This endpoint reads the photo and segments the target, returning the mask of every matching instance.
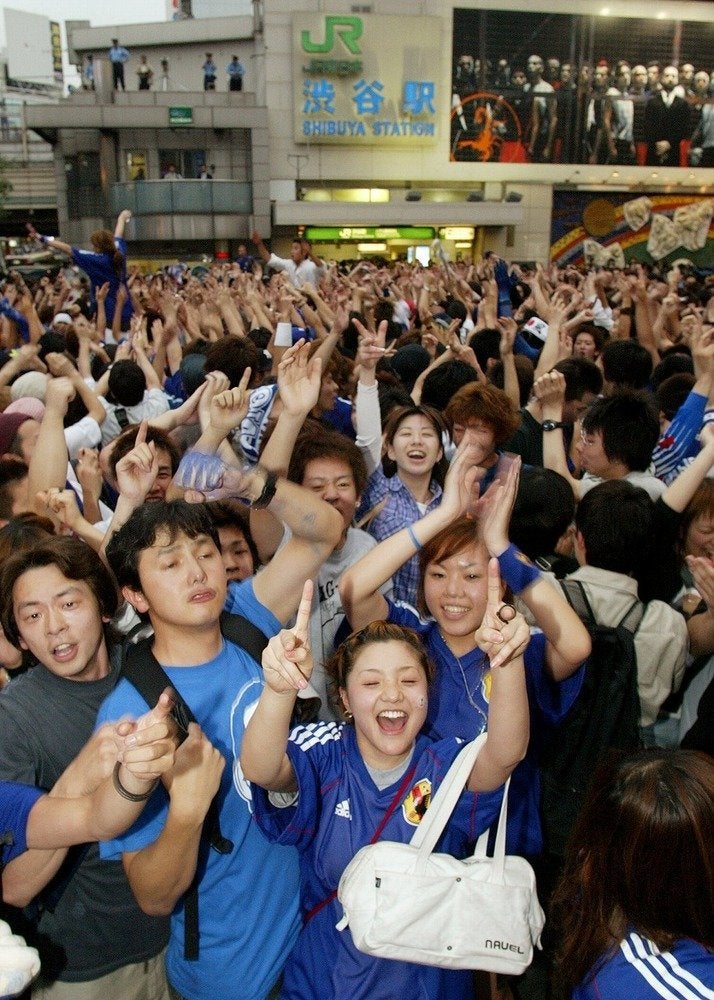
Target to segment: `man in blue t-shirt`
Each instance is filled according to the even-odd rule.
[[[251,794],[238,765],[243,729],[263,685],[261,668],[246,652],[221,636],[219,617],[222,610],[241,613],[269,636],[275,634],[296,609],[304,579],[312,575],[334,545],[340,517],[320,499],[283,479],[277,481],[259,465],[245,476],[245,500],[270,508],[313,536],[298,535],[254,578],[228,587],[215,529],[204,507],[179,501],[141,505],[111,540],[106,553],[125,597],[138,612],[148,615],[154,630],[153,653],[194,713],[207,740],[194,729],[177,753],[175,769],[150,801],[140,820],[123,836],[102,846],[104,858],[121,856],[132,888],[145,912],[171,914],[171,934],[166,958],[168,979],[177,996],[198,1000],[239,997],[243,1000],[264,1000],[276,982],[299,929],[297,856],[293,849],[270,845],[252,820]],[[199,959],[184,960],[184,895],[198,870]],[[199,840],[203,820],[216,790],[221,832],[233,845],[227,855],[204,849]],[[144,705],[141,695],[124,679],[101,707],[100,721],[115,719]],[[221,775],[219,753],[230,764]]]

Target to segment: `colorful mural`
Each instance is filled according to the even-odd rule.
[[[626,261],[673,261],[684,257],[699,266],[714,267],[714,225],[712,221],[712,199],[695,195],[653,194],[640,199],[627,192],[607,194],[556,190],[554,194],[551,230],[551,260],[560,264],[582,265],[585,261],[586,249],[596,255],[598,246],[613,254],[619,254],[618,245]]]

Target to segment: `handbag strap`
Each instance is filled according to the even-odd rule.
[[[505,865],[505,848],[507,821],[507,814],[508,794],[511,780],[510,775],[504,786],[503,794],[496,832],[493,857],[494,873],[499,877],[503,876]],[[473,856],[477,858],[487,858],[487,845],[490,831],[490,827],[482,833],[476,843]]]
[[[368,843],[372,845],[377,842],[389,819],[402,800],[414,777],[416,769],[416,762],[414,762],[403,779],[398,788],[373,835]],[[331,892],[305,914],[303,921],[303,927],[326,906],[337,897],[337,888]]]
[[[482,733],[479,737],[465,746],[454,760],[432,799],[428,808],[410,842],[411,846],[418,849],[421,861],[425,861],[432,852],[448,821],[464,788],[479,753],[486,741],[487,733]]]

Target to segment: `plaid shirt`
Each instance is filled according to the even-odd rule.
[[[361,518],[381,500],[386,497],[386,502],[383,508],[365,528],[377,541],[381,541],[419,520],[423,515],[411,493],[397,475],[387,478],[380,465],[371,475],[363,495],[357,517]],[[418,557],[415,553],[393,576],[393,599],[415,605],[420,573]],[[425,513],[431,512],[441,501],[442,491],[441,486],[433,479],[430,484],[431,498],[427,504]]]

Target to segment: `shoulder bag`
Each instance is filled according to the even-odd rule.
[[[539,945],[545,918],[537,897],[534,872],[524,858],[505,855],[508,781],[505,786],[496,834],[494,856],[486,856],[488,830],[478,839],[474,854],[464,860],[432,852],[453,811],[486,736],[482,735],[459,753],[440,786],[409,845],[384,840],[361,848],[342,874],[337,895],[345,913],[337,928],[349,927],[355,945],[360,951],[378,957],[454,969],[474,969],[519,975],[531,964],[534,945]]]

